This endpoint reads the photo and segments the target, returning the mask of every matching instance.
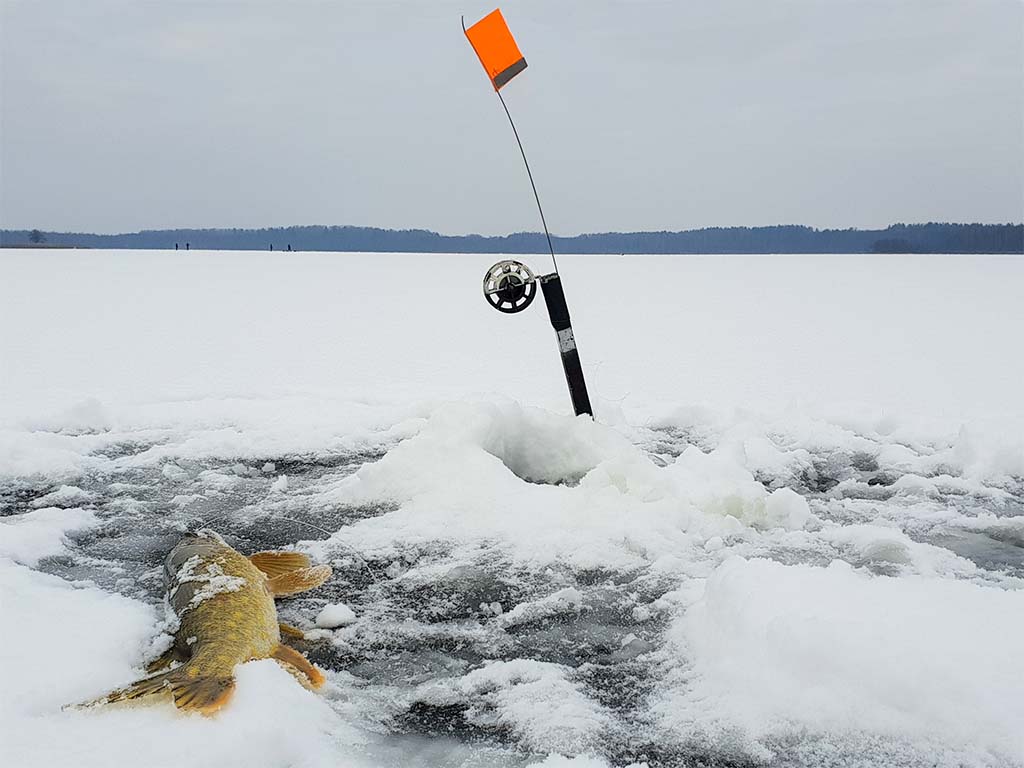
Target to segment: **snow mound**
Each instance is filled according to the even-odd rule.
[[[98,519],[92,511],[77,508],[63,509],[54,507],[40,509],[19,515],[0,518],[0,557],[5,557],[34,568],[43,558],[55,556],[65,552],[67,543],[66,533],[82,530],[98,524]]]
[[[586,419],[575,419],[507,402],[448,404],[437,409],[418,434],[393,448],[382,460],[367,465],[320,496],[319,503],[326,509],[342,504],[395,503],[399,509],[352,526],[344,531],[344,541],[365,550],[434,541],[438,535],[467,544],[490,542],[516,557],[536,562],[568,563],[577,568],[628,569],[662,556],[675,557],[711,536],[732,534],[747,527],[800,529],[811,516],[805,500],[787,488],[770,492],[726,452],[705,453],[691,446],[669,465],[660,467],[619,431]]]
[[[963,582],[917,577],[872,577],[838,561],[826,568],[788,566],[769,561],[730,558],[708,579],[703,596],[672,622],[669,632],[680,665],[675,673],[675,690],[656,701],[653,708],[666,730],[682,738],[709,738],[743,747],[747,757],[762,759],[777,734],[795,729],[842,739],[854,723],[857,731],[920,742],[919,747],[943,764],[953,764],[980,749],[990,751],[997,764],[1024,760],[1024,742],[1020,726],[1024,721],[1024,654],[1019,653],[1020,638],[1024,636],[1024,591],[1007,591]]]

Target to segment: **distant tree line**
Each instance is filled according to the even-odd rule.
[[[715,228],[670,232],[604,233],[552,238],[556,253],[629,254],[894,253],[1024,253],[1024,224],[898,224],[880,230],[820,229],[795,225]],[[345,226],[296,226],[264,229],[196,229],[150,230],[133,233],[108,235],[11,230],[0,230],[0,246],[38,245],[122,249],[172,249],[187,242],[192,249],[231,250],[291,250],[361,252],[416,252],[532,254],[548,252],[543,233],[518,233],[502,236],[461,235],[449,236],[426,230],[398,230]]]

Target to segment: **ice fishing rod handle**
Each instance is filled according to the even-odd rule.
[[[549,316],[558,339],[561,359],[574,410],[576,415],[586,414],[593,418],[593,413],[578,352],[573,333],[569,314],[560,277],[557,272],[539,278]]]

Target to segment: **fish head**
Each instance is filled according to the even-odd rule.
[[[169,552],[164,562],[164,572],[165,582],[168,586],[172,584],[184,564],[194,557],[198,557],[201,561],[205,561],[222,552],[226,549],[231,549],[218,534],[205,529],[184,538]]]

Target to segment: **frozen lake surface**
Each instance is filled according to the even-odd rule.
[[[1024,360],[1019,351],[1024,259],[1012,257],[890,256],[562,257],[562,275],[598,421],[571,418],[553,334],[540,302],[519,316],[486,308],[479,281],[495,257],[426,255],[2,251],[0,260],[0,617],[0,669],[7,686],[0,725],[5,764],[564,766],[780,765],[1022,766],[1024,762]],[[315,592],[278,603],[282,619],[308,630],[299,647],[329,674],[323,695],[309,694],[268,661],[241,667],[235,701],[214,720],[178,715],[170,704],[85,711],[60,710],[138,677],[164,631],[161,559],[183,533],[208,525],[243,552],[293,545],[334,566],[334,578]],[[314,626],[322,607],[348,605],[356,619],[334,630]],[[543,272],[543,257],[523,259]]]

